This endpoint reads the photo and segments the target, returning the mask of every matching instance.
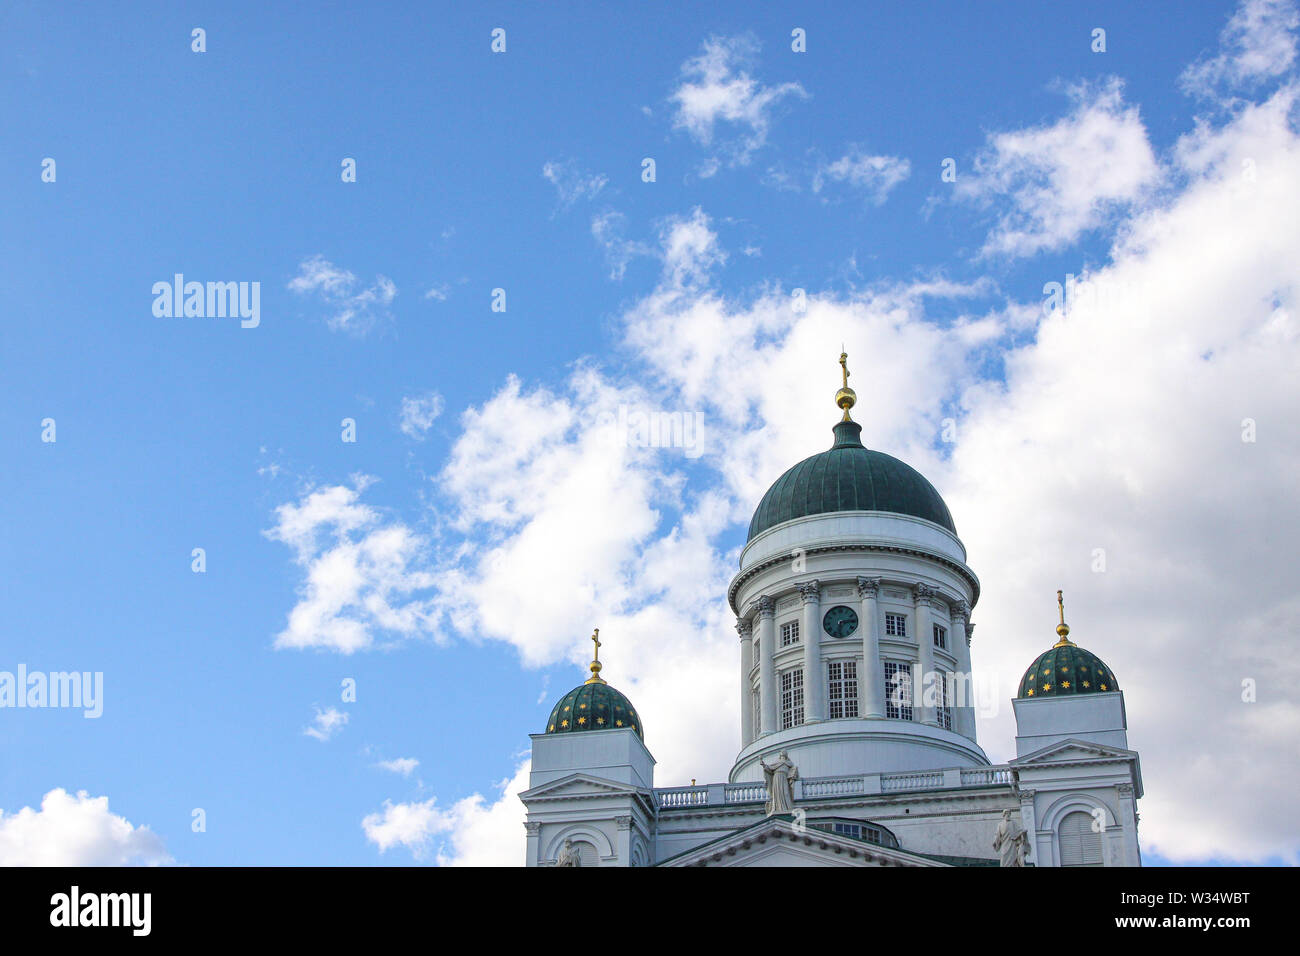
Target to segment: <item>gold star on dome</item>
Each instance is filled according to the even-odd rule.
[[[1050,692],[1052,688],[1052,684],[1044,684],[1042,688],[1043,692]]]
[[[1065,681],[1060,684],[1062,689],[1069,689],[1071,685],[1069,681]]]
[[[1090,682],[1086,681],[1082,681],[1082,685],[1084,688],[1088,688],[1091,686]]]
[[[567,728],[569,723],[567,719],[566,720],[562,720],[561,725],[562,728]]]
[[[1100,686],[1100,690],[1105,691],[1108,689],[1106,684],[1101,684]]]
[[[548,728],[548,732],[553,732],[555,728],[555,727],[554,723],[550,724]]]
[[[581,725],[585,725],[586,721],[586,716],[578,718],[577,724]]]
[[[566,713],[567,712],[570,710],[570,706],[566,705],[564,709]]]
[[[1027,694],[1027,696],[1033,696],[1035,692],[1033,688],[1029,688]]]
[[[587,704],[584,703],[580,705],[580,709],[586,709],[587,705]]]
[[[602,717],[598,717],[596,720],[598,724],[603,726],[604,722],[605,724],[605,719]]]
[[[621,727],[624,723],[620,720],[615,720],[616,726]]]

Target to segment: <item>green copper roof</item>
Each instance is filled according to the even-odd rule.
[[[790,469],[771,486],[760,502],[749,527],[748,540],[781,523],[804,516],[854,510],[890,512],[925,519],[956,533],[949,510],[938,492],[919,472],[892,456],[865,448],[860,441],[861,426],[851,421],[843,421],[834,426],[835,442],[830,449],[806,459]]]
[[[1066,643],[1055,645],[1039,656],[1022,677],[1017,697],[1032,698],[1113,691],[1120,690],[1115,676],[1101,660],[1090,652],[1073,644]]]
[[[634,708],[624,695],[606,683],[598,682],[579,685],[561,698],[552,711],[547,723],[546,734],[564,733],[578,731],[629,728],[635,731],[639,737],[644,738],[639,718]]]

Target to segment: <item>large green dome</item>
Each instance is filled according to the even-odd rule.
[[[1118,683],[1112,671],[1094,654],[1063,639],[1038,657],[1025,673],[1020,683],[1017,697],[1032,698],[1115,691],[1119,690]]]
[[[562,697],[551,712],[545,733],[554,734],[579,731],[630,728],[640,737],[644,738],[639,717],[632,705],[623,694],[603,681],[598,679],[578,686]]]
[[[865,448],[860,441],[861,426],[852,421],[842,421],[834,427],[835,443],[830,449],[808,458],[791,468],[774,483],[760,501],[749,526],[748,541],[775,525],[800,517],[842,511],[879,511],[912,516],[930,521],[956,534],[950,512],[938,492],[919,472],[892,456]]]

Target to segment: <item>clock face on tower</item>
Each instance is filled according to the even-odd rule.
[[[850,608],[842,605],[831,608],[825,615],[823,619],[823,627],[828,634],[834,637],[841,638],[846,637],[853,633],[858,627],[858,615]]]

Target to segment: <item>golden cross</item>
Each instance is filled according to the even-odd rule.
[[[1063,592],[1060,590],[1057,591],[1058,601],[1058,606],[1060,614],[1060,623],[1064,624],[1063,607]]]
[[[847,353],[842,351],[840,359],[840,363],[842,367],[843,377],[843,387],[847,389],[848,385],[849,372],[847,368]]]
[[[598,638],[599,629],[595,628],[591,639],[594,643],[595,647],[594,656],[594,661],[598,662],[598,654],[601,643]]]

